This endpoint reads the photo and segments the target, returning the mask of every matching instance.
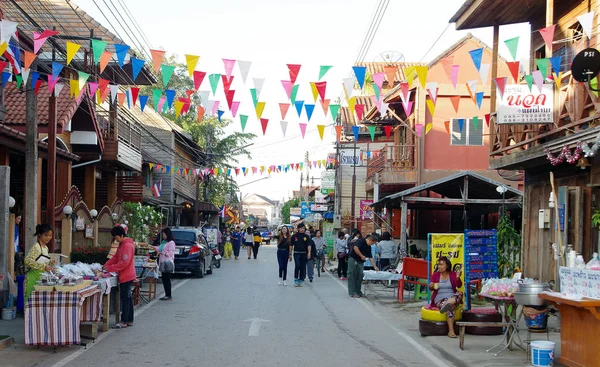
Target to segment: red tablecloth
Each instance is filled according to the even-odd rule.
[[[46,291],[33,291],[25,308],[25,345],[44,346],[53,346],[77,344],[81,343],[80,328],[80,322],[96,322],[100,321],[102,308],[101,303],[101,290],[96,284],[74,292]]]

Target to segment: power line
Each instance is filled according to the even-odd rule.
[[[423,56],[419,62],[420,64],[423,60],[428,54],[435,46],[446,32],[450,25],[450,23],[448,23],[446,27],[443,31],[434,42],[432,45]]]
[[[151,43],[148,39],[145,33],[131,12],[129,8],[125,3],[123,0],[118,0],[121,6],[129,17],[133,22],[134,26],[138,31],[145,42],[149,49],[152,49]]]

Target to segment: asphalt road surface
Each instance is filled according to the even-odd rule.
[[[312,283],[306,282],[303,288],[293,288],[293,262],[288,263],[288,287],[278,286],[276,251],[275,246],[262,246],[257,259],[223,260],[221,268],[202,279],[191,278],[179,282],[173,292],[173,301],[154,301],[136,313],[135,326],[121,330],[110,330],[86,350],[81,349],[54,365],[57,366],[289,366],[430,366],[440,365],[427,349],[410,342],[365,300],[354,299],[348,296],[345,283],[330,275],[324,274]]]

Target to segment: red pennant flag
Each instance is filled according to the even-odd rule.
[[[507,65],[510,71],[515,83],[518,83],[519,81],[519,73],[520,63],[519,61],[516,61],[512,62],[506,62]]]
[[[485,114],[485,119],[487,127],[489,127],[490,118],[490,114]]]
[[[321,99],[322,100],[326,99],[325,98],[327,81],[323,81],[321,82],[316,82],[314,83],[317,90]]]
[[[131,87],[130,90],[133,106],[136,106],[136,101],[137,101],[140,89],[141,88],[135,87]]]
[[[289,68],[290,81],[294,84],[296,80],[301,67],[301,65],[299,64],[287,64],[288,70]]]
[[[287,114],[288,110],[290,106],[290,104],[288,103],[279,103],[282,119],[285,119],[285,117]]]
[[[106,90],[107,90],[110,82],[110,80],[102,79],[103,78],[98,78],[99,89],[102,95]]]
[[[187,96],[188,99],[191,99],[191,96],[196,92],[193,90],[186,90],[185,92]]]
[[[194,87],[196,90],[197,91],[200,87],[205,76],[206,76],[206,72],[198,71],[194,71],[193,74]],[[205,102],[204,100],[203,103]]]
[[[226,98],[229,109],[231,112],[233,100],[235,94],[235,90],[226,90],[225,93]],[[231,76],[231,79],[233,79],[233,76]]]
[[[235,170],[236,176],[239,175],[240,169],[241,168],[236,167]]]
[[[197,106],[198,122],[201,123],[203,119],[205,112],[205,108],[201,106]]]
[[[458,95],[454,96],[452,96],[450,97],[451,101],[456,113],[458,113],[459,105],[461,97]]]
[[[221,75],[222,81],[224,86],[224,90],[226,91],[230,90],[231,85],[234,77],[233,75],[230,77],[228,79],[226,75]]]
[[[178,98],[179,101],[184,103],[181,110],[180,114],[184,114],[188,112],[191,105],[191,99],[189,98]]]
[[[324,115],[328,115],[327,114],[329,107],[330,103],[330,99],[324,99],[326,100],[321,100],[320,103],[323,109],[324,113]]]
[[[336,137],[338,141],[341,139],[341,135],[342,127],[341,125],[336,125],[335,128],[336,133]]]
[[[392,126],[384,126],[385,136],[386,134],[387,139],[390,139],[392,128]]]
[[[356,104],[355,107],[355,112],[357,116],[359,121],[362,121],[363,116],[364,112],[364,109],[365,105],[363,104]]]
[[[539,32],[550,52],[551,55],[552,53],[553,40],[555,31],[556,24],[553,25],[539,30]]]
[[[34,90],[34,94],[36,94],[37,95],[41,86],[43,83],[43,81],[41,80],[37,80]]]
[[[4,71],[6,67],[8,64],[8,62],[6,61],[0,61],[0,72]],[[1,54],[0,56],[2,56]]]
[[[260,120],[262,128],[263,134],[264,136],[266,133],[266,131],[269,119],[261,118]]]
[[[445,128],[448,134],[450,134],[450,121],[446,121],[444,122]]]
[[[498,90],[499,90],[501,99],[503,98],[505,87],[507,81],[507,77],[499,77],[501,78],[496,78],[495,80]]]

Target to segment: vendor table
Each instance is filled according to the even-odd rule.
[[[156,289],[158,273],[158,266],[156,262],[145,262],[141,267],[141,273],[139,277],[140,283],[140,297],[147,303],[151,301],[153,297],[156,297]],[[149,287],[147,291],[142,291],[141,289],[143,285],[144,279],[150,277],[148,284]],[[140,269],[140,266],[136,266],[136,268]]]
[[[97,338],[97,326],[101,316],[101,288],[95,285],[90,286],[74,292],[54,291],[33,291],[25,308],[25,344],[36,346],[55,346],[81,344],[80,322],[92,322],[92,339]]]
[[[564,298],[560,293],[541,293],[537,296],[553,303],[559,310],[561,318],[561,355],[558,362],[567,366],[574,367],[598,366],[598,340],[600,340],[600,300],[583,299],[579,300]]]
[[[485,351],[489,352],[499,347],[503,347],[494,355],[497,356],[505,349],[511,349],[513,344],[522,349],[525,350],[519,335],[519,329],[518,325],[522,314],[522,307],[519,312],[519,306],[515,301],[514,296],[506,297],[502,297],[486,294],[480,294],[480,296],[494,303],[497,310],[503,315],[504,321],[508,324],[505,331],[503,340],[497,345]],[[515,336],[519,341],[515,340]]]
[[[115,293],[115,307],[114,311],[115,317],[115,323],[119,323],[120,303],[120,298],[118,294],[118,278],[115,276],[108,278],[102,278],[97,281],[91,283],[100,287],[102,291],[102,323],[103,331],[108,331],[110,323],[110,299],[111,293]]]
[[[403,275],[386,271],[375,271],[369,270],[363,272],[363,280],[364,288],[364,293],[367,294],[367,291],[370,287],[370,281],[398,281]],[[385,289],[388,289],[395,294],[397,287],[385,287]]]

